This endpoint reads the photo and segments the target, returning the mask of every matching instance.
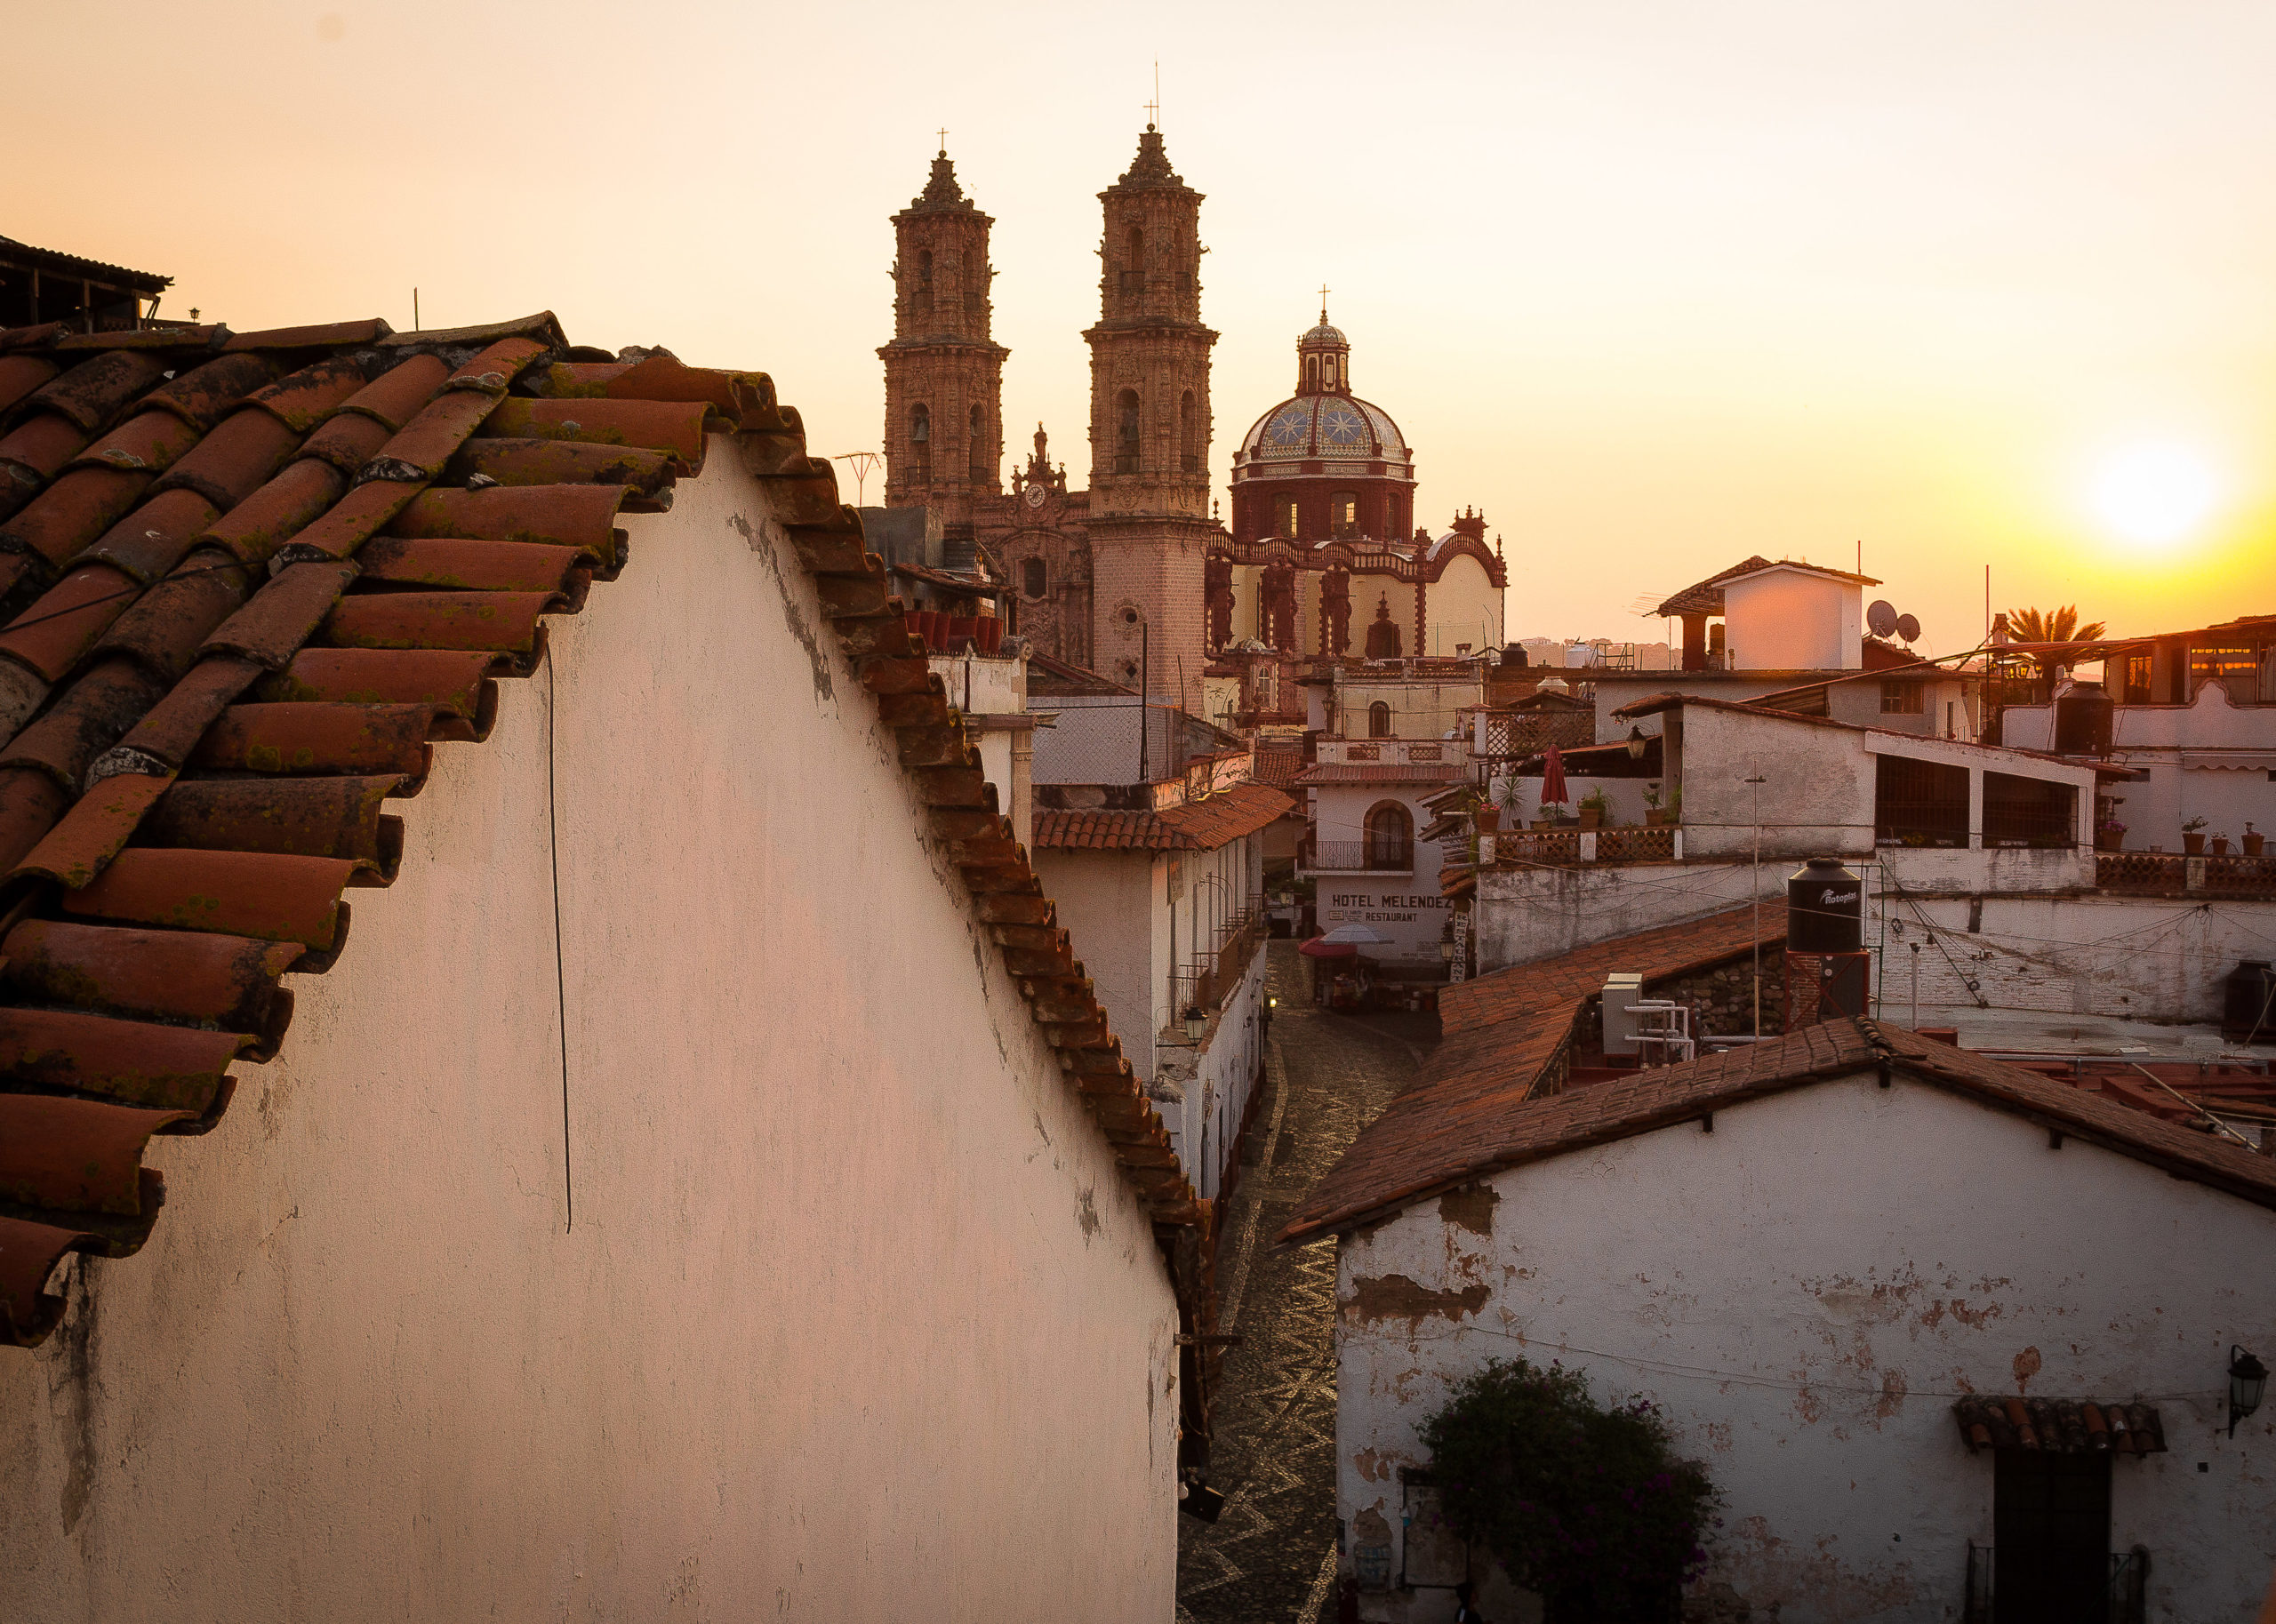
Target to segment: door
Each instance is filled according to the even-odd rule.
[[[1993,1613],[1998,1624],[2107,1624],[2111,1458],[2106,1454],[2070,1454],[2024,1450],[2000,1450],[1995,1463],[1994,1546],[1996,1556]]]

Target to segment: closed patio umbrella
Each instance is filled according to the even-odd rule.
[[[1553,804],[1562,805],[1568,798],[1568,791],[1563,763],[1559,748],[1552,743],[1545,752],[1543,779],[1540,799],[1544,807]]]

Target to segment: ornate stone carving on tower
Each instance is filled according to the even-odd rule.
[[[1135,669],[1142,625],[1149,628],[1153,692],[1199,715],[1206,642],[1206,552],[1219,528],[1208,517],[1209,382],[1211,349],[1218,335],[1199,321],[1198,193],[1187,187],[1170,167],[1160,132],[1149,124],[1129,170],[1100,196],[1103,212],[1100,322],[1083,334],[1092,349],[1092,472],[1088,530],[1094,566],[1094,660],[1110,676]]]
[[[1000,493],[1002,365],[1009,351],[992,341],[989,238],[992,220],[963,195],[944,148],[934,161],[928,184],[907,209],[893,216],[896,237],[894,338],[878,351],[886,364],[886,503],[890,506],[926,504],[938,509],[948,535],[970,538],[975,501]]]

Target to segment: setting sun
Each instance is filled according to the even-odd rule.
[[[2091,494],[2093,510],[2107,528],[2124,540],[2148,545],[2167,545],[2185,538],[2210,516],[2219,499],[2219,480],[2208,461],[2193,448],[2171,442],[2132,445],[2110,458],[2096,476]]]

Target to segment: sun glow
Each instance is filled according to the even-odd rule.
[[[2200,527],[2219,504],[2220,482],[2208,460],[2192,447],[2176,443],[2144,443],[2124,448],[2107,460],[2093,479],[2091,505],[2097,517],[2118,538],[2138,545],[2161,547],[2177,542]]]

